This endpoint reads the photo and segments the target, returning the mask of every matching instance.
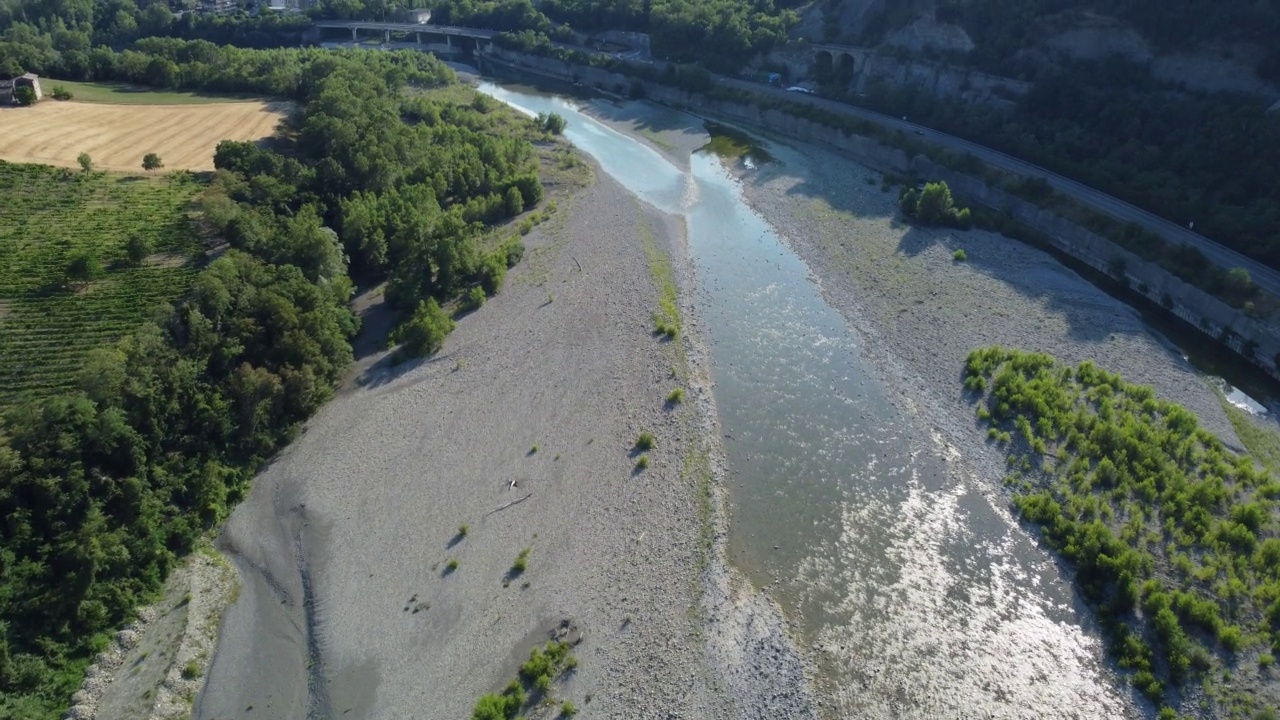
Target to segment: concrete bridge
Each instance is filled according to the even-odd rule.
[[[361,32],[383,32],[384,43],[391,44],[392,33],[413,37],[415,45],[426,45],[443,38],[445,46],[459,51],[484,50],[489,48],[497,31],[454,26],[436,25],[420,23],[365,21],[328,21],[323,20],[314,22],[312,27],[318,32],[339,30],[350,31],[351,42],[359,42]],[[424,35],[429,42],[423,42]]]

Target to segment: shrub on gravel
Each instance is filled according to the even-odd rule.
[[[1094,605],[1107,631],[1108,645],[1121,667],[1133,672],[1132,684],[1158,704],[1167,692],[1203,674],[1209,694],[1226,691],[1221,703],[1229,705],[1248,690],[1221,686],[1208,671],[1247,663],[1237,652],[1254,638],[1280,642],[1280,538],[1276,537],[1277,515],[1274,499],[1280,496],[1280,481],[1247,455],[1230,451],[1185,408],[1157,398],[1151,387],[1133,385],[1089,362],[1070,367],[1045,354],[991,347],[972,351],[967,360],[966,377],[984,379],[990,390],[977,396],[997,439],[1010,448],[1010,466],[1021,466],[1025,479],[1012,498],[1022,517],[1040,528],[1043,540],[1073,566],[1074,579],[1084,598]]]
[[[435,353],[441,348],[446,337],[455,327],[454,321],[448,317],[434,298],[430,298],[424,302],[420,302],[418,308],[408,321],[396,328],[391,337],[392,342],[401,345],[401,352],[410,357],[424,357]]]

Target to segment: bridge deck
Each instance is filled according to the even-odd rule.
[[[357,21],[315,21],[312,26],[327,29],[348,29],[380,31],[429,33],[433,34],[459,36],[490,40],[497,35],[497,31],[463,27],[399,22]]]

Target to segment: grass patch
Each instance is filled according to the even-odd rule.
[[[158,178],[132,178],[0,162],[0,267],[0,406],[68,390],[92,350],[115,342],[149,319],[157,307],[174,301],[187,291],[198,268],[187,260],[199,254],[199,240],[187,218],[188,207],[202,186],[184,172]],[[129,253],[130,242],[177,261],[153,263]],[[69,278],[70,265],[89,257],[87,276]]]
[[[746,133],[727,126],[707,121],[706,128],[710,137],[709,142],[701,149],[726,159],[740,159],[745,158],[758,165],[775,160],[761,145],[757,139]]]
[[[671,339],[677,338],[682,328],[682,318],[679,308],[677,288],[673,271],[669,259],[658,247],[651,228],[643,220],[638,227],[649,264],[652,281],[658,291],[658,308],[653,316],[655,333]]]
[[[511,720],[522,716],[522,711],[530,711],[540,700],[549,705],[553,704],[550,694],[554,681],[577,664],[570,645],[564,642],[549,641],[542,647],[536,647],[531,651],[529,659],[520,666],[518,678],[511,681],[501,693],[490,693],[481,697],[473,708],[471,720]],[[567,701],[561,705],[561,714],[565,713],[567,707],[573,714],[578,711]]]
[[[682,479],[693,485],[697,514],[699,522],[699,568],[705,568],[710,560],[714,536],[714,503],[710,455],[706,449],[690,447],[685,457],[682,469]]]
[[[1262,425],[1247,411],[1237,407],[1229,402],[1219,393],[1220,402],[1239,439],[1253,458],[1265,467],[1276,477],[1280,477],[1280,431],[1275,428]]]
[[[151,88],[115,82],[78,82],[48,79],[42,78],[41,82],[51,88],[56,84],[71,93],[74,101],[98,103],[156,105],[167,104],[198,104],[221,103],[241,101],[263,101],[264,97],[242,94],[216,94],[204,92],[155,90]]]

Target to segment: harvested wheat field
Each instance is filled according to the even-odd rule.
[[[0,109],[0,160],[75,167],[80,153],[88,153],[98,170],[140,171],[143,155],[154,152],[160,156],[166,170],[212,170],[215,147],[220,140],[252,140],[270,136],[287,109],[287,103],[254,101],[182,105],[122,105],[45,101],[31,107]]]

